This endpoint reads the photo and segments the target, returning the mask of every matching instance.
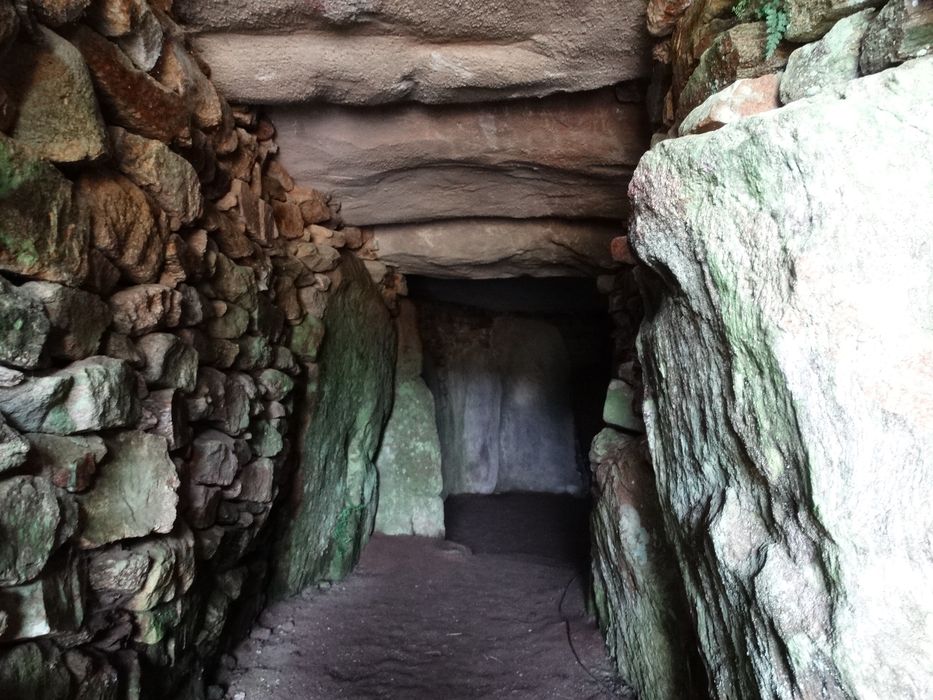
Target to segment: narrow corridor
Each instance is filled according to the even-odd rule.
[[[347,698],[451,699],[470,698],[586,699],[630,697],[616,687],[600,636],[584,605],[587,506],[584,501],[564,496],[512,495],[451,497],[447,504],[448,541],[411,537],[375,536],[364,552],[359,567],[344,581],[324,590],[315,589],[266,609],[251,636],[236,650],[220,680],[229,683],[228,698],[239,700],[283,700]]]

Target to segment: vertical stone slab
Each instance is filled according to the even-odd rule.
[[[415,308],[411,301],[402,299],[397,319],[398,343],[394,403],[376,462],[379,473],[379,502],[375,526],[377,531],[392,535],[418,535],[432,537],[444,537],[444,508],[442,499],[441,446],[436,423],[434,398],[421,375],[422,353]]]
[[[630,189],[636,213],[630,241],[657,276],[640,342],[647,396],[644,410],[662,508],[683,574],[714,698],[926,698],[933,687],[933,599],[929,594],[933,565],[929,534],[933,529],[933,374],[929,371],[933,348],[933,211],[928,205],[933,186],[933,60],[922,59],[848,84],[843,99],[820,96],[726,126],[710,134],[662,142],[643,158]]]
[[[319,380],[307,382],[304,404],[295,413],[304,416],[298,439],[297,462],[291,502],[284,506],[284,532],[279,545],[272,591],[280,595],[293,593],[318,580],[340,578],[351,569],[371,531],[375,512],[376,479],[375,455],[391,407],[396,349],[394,326],[380,294],[360,260],[347,253],[342,258],[324,319],[326,331],[319,355]]]

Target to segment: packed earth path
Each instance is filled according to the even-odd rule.
[[[600,699],[632,697],[612,673],[598,629],[585,608],[586,503],[559,496],[511,495],[447,499],[448,540],[376,535],[365,550],[358,568],[343,582],[314,589],[267,608],[250,636],[226,661],[218,679],[230,700],[368,698],[428,700],[471,698]]]

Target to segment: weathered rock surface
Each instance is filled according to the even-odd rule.
[[[45,566],[56,545],[56,534],[62,518],[55,491],[50,482],[42,478],[24,477],[13,477],[0,481],[0,532],[4,533],[0,541],[0,586],[18,585],[36,578]]]
[[[841,91],[846,82],[859,77],[859,58],[862,41],[875,13],[874,9],[866,9],[839,21],[819,40],[796,49],[789,56],[780,86],[781,100],[785,104],[804,97],[808,97],[829,90]]]
[[[923,59],[847,84],[843,99],[820,95],[698,137],[661,142],[643,159],[630,190],[636,215],[631,237],[640,258],[659,274],[640,346],[646,386],[645,414],[661,504],[699,628],[700,647],[715,697],[879,697],[924,698],[933,686],[930,586],[933,564],[927,538],[933,523],[927,501],[933,485],[929,358],[933,352],[930,318],[933,212],[924,203],[933,189],[933,102],[933,59]],[[865,240],[886,240],[866,256]]]
[[[25,462],[30,446],[28,442],[12,428],[0,417],[0,473],[17,468]]]
[[[79,51],[71,44],[49,29],[40,28],[38,37],[33,40],[21,39],[0,66],[0,85],[16,105],[17,117],[10,135],[19,142],[28,146],[44,159],[62,163],[71,163],[87,159],[98,159],[109,151],[106,135],[87,67]],[[68,109],[49,109],[50,104],[68,104]]]
[[[397,267],[404,274],[426,275],[431,277],[496,278],[526,276],[594,276],[613,267],[609,243],[619,232],[617,227],[605,223],[564,221],[556,219],[537,219],[523,220],[490,218],[486,219],[467,219],[373,227],[380,261]]]
[[[51,325],[42,305],[22,290],[0,277],[0,362],[23,369],[32,369],[38,366],[51,329]]]
[[[374,517],[377,474],[374,462],[379,440],[390,410],[396,349],[395,332],[382,298],[363,266],[356,258],[344,255],[341,264],[341,284],[333,292],[324,320],[327,331],[320,354],[319,384],[308,383],[309,399],[316,401],[301,430],[293,500],[276,562],[274,589],[279,592],[297,592],[312,581],[336,578],[348,572],[368,537]]]
[[[169,216],[172,230],[177,230],[183,224],[189,224],[200,215],[204,203],[197,174],[189,162],[172,151],[161,141],[143,138],[118,127],[113,127],[109,131],[113,146],[115,160],[120,170],[139,187],[152,197]]]
[[[746,117],[780,107],[779,89],[782,82],[781,74],[777,73],[755,78],[738,80],[722,90],[712,95],[688,114],[678,128],[678,132],[681,136],[696,133],[701,133],[719,128],[724,125]]]
[[[78,286],[86,277],[88,268],[87,255],[89,234],[87,217],[73,201],[72,186],[55,167],[38,159],[27,148],[0,134],[0,244],[0,269],[36,278]]]
[[[694,655],[689,646],[693,641],[677,563],[664,531],[664,525],[645,438],[626,435],[607,427],[594,440],[590,454],[595,486],[595,502],[591,517],[594,593],[600,623],[620,673],[644,700],[668,700],[672,698],[691,698],[701,687],[702,669],[689,667]]]
[[[805,42],[817,40],[830,29],[838,20],[867,8],[881,6],[885,0],[822,0],[818,2],[811,0],[787,0],[785,7],[787,19],[786,39],[793,42]]]
[[[51,323],[51,329],[46,349],[53,358],[68,360],[80,360],[96,353],[100,344],[103,333],[111,323],[111,316],[107,304],[96,295],[69,287],[49,282],[28,282],[20,287],[21,292],[41,303]]]
[[[860,66],[862,73],[867,74],[878,72],[890,66],[899,64],[909,59],[933,55],[933,4],[928,0],[890,0],[877,14],[864,38],[861,48]]]
[[[441,448],[436,424],[434,399],[422,376],[422,352],[415,308],[411,301],[406,300],[401,303],[396,323],[398,342],[393,408],[385,428],[376,462],[379,474],[379,498],[375,524],[376,531],[391,535],[415,535],[433,537],[444,537],[444,505],[441,496],[443,485],[441,466]]]
[[[135,431],[120,432],[106,440],[108,459],[100,466],[94,487],[79,499],[84,517],[80,538],[81,547],[92,548],[129,538],[142,537],[151,533],[169,533],[175,523],[179,481],[174,463],[169,459],[167,444],[164,438]]]
[[[139,411],[135,373],[125,362],[103,356],[92,356],[53,373],[32,377],[13,387],[0,389],[0,411],[13,426],[22,431],[51,433],[60,435],[132,425],[138,419]]]
[[[270,111],[277,126],[282,162],[298,181],[333,193],[342,203],[341,214],[348,225],[367,225],[465,217],[594,217],[621,218],[625,212],[624,198],[618,196],[650,139],[640,105],[619,102],[611,89],[574,95],[467,106],[402,105],[378,110],[330,106],[292,106]]]
[[[107,455],[107,449],[102,439],[97,436],[61,436],[38,433],[31,433],[26,436],[30,448],[29,461],[56,486],[72,492],[84,491],[91,485],[98,463]]]
[[[205,32],[194,43],[213,71],[212,77],[223,94],[233,101],[262,104],[316,101],[351,104],[376,104],[406,100],[430,103],[471,102],[592,89],[647,75],[647,34],[642,3],[589,0],[571,6],[559,0],[548,0],[527,6],[503,0],[487,0],[467,4],[410,0],[381,0],[365,4],[341,0],[323,5],[294,0],[230,3],[217,1],[185,0],[174,5],[182,21]]]
[[[178,336],[166,333],[152,333],[139,338],[136,344],[138,349],[146,359],[146,365],[142,372],[149,385],[161,389],[180,389],[184,391],[193,391],[196,384],[198,365],[198,356],[196,350],[182,341]]]

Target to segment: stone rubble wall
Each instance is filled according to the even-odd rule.
[[[201,698],[206,675],[226,643],[258,612],[271,572],[274,523],[305,531],[313,526],[322,546],[276,575],[283,591],[350,566],[372,520],[375,504],[362,487],[341,489],[339,502],[297,489],[315,465],[299,423],[315,406],[322,378],[318,350],[333,330],[352,323],[350,306],[328,313],[329,301],[350,294],[363,301],[352,312],[386,319],[400,280],[374,257],[361,230],[342,226],[337,204],[315,190],[298,187],[277,161],[275,128],[251,109],[232,107],[216,92],[208,69],[190,49],[167,0],[0,0],[0,698]],[[394,337],[388,334],[367,356],[374,372],[388,378],[388,393],[345,428],[372,452],[387,414],[395,352]],[[372,459],[347,455],[329,465],[334,480],[373,480]],[[347,551],[338,540],[352,529],[355,545]],[[334,341],[328,354],[355,352]]]
[[[885,561],[892,543],[843,518],[830,536],[805,504],[819,492],[834,501],[852,487],[839,478],[856,464],[830,457],[828,471],[820,470],[807,434],[776,437],[779,416],[766,417],[743,439],[752,453],[773,438],[789,475],[814,483],[792,497],[776,482],[756,492],[739,453],[707,442],[726,438],[753,408],[712,379],[707,357],[716,348],[719,322],[741,324],[762,300],[751,299],[738,317],[714,296],[711,308],[658,319],[658,310],[671,308],[706,278],[711,286],[736,285],[737,296],[769,285],[768,271],[788,272],[780,255],[760,260],[761,237],[790,237],[789,231],[771,232],[767,222],[789,215],[819,238],[847,216],[833,201],[807,218],[800,212],[822,186],[844,198],[894,199],[893,192],[917,190],[896,184],[872,195],[874,184],[855,184],[835,161],[847,162],[848,147],[823,128],[825,168],[840,168],[831,181],[794,145],[821,125],[807,116],[835,100],[865,95],[853,81],[914,59],[928,71],[933,58],[933,3],[928,1],[822,2],[791,0],[770,4],[787,14],[786,32],[770,55],[760,2],[736,11],[733,0],[651,0],[647,6],[648,30],[656,39],[648,108],[655,137],[629,191],[634,207],[631,235],[613,239],[611,255],[628,268],[602,282],[613,310],[619,363],[607,394],[604,418],[609,427],[594,441],[594,574],[600,618],[619,669],[643,698],[925,697],[932,691],[921,669],[931,664],[909,639],[928,639],[893,601],[916,599],[910,583],[886,593],[895,611],[883,616],[890,634],[870,635],[853,618],[878,619],[881,588],[870,594],[843,575],[831,540],[862,541]],[[750,233],[743,243],[750,260],[728,269],[712,244],[708,260],[698,252],[668,255],[675,239],[705,241],[725,219]],[[890,101],[902,123],[932,99],[930,87],[913,68],[869,85],[880,103],[902,81],[916,102]],[[876,124],[867,106],[839,106],[838,126],[865,116],[867,125],[849,143],[886,142],[894,153],[905,126]],[[870,492],[887,490],[880,475],[865,474],[866,519],[889,523],[886,508],[909,509],[910,495],[895,488],[885,504],[868,506]],[[889,159],[877,164],[876,183],[899,182],[905,167],[914,183],[929,175],[929,164],[906,157],[898,167]],[[853,440],[868,452],[879,438],[874,429],[850,436],[842,423],[819,427],[824,439]],[[812,398],[832,390],[826,375],[816,375],[808,392],[787,396],[788,411],[805,411]],[[804,194],[791,195],[777,185],[761,193],[771,168],[801,175]],[[916,485],[922,470],[917,434],[902,439],[915,451],[903,467]],[[827,271],[826,291],[840,285],[853,295],[872,292],[845,287],[848,273],[842,266]],[[810,629],[796,629],[787,617],[804,604],[815,618]],[[821,560],[831,580],[804,582],[791,568],[808,571]],[[646,472],[638,446],[646,417],[653,469]],[[928,563],[921,558],[893,563],[911,581]],[[830,320],[812,313],[803,336],[829,332]],[[889,234],[859,225],[859,241],[889,239]],[[762,146],[740,150],[732,128],[747,129],[747,139]],[[785,453],[802,441],[812,455],[793,462]],[[639,295],[648,308],[637,358],[634,335],[642,322]],[[799,528],[770,510],[800,509]],[[693,135],[721,131],[723,138],[707,148]],[[871,560],[849,557],[850,571],[874,569]],[[726,215],[720,212],[747,185],[752,191]],[[735,339],[770,344],[746,327]],[[890,225],[900,230],[906,225],[903,212],[889,212]],[[864,400],[853,395],[840,402],[849,411]],[[743,494],[747,487],[764,507],[764,514]],[[715,487],[714,473],[737,488]],[[929,265],[904,260],[904,272]],[[883,369],[890,359],[884,354],[871,358]],[[754,130],[754,115],[773,119]],[[740,549],[750,556],[743,564],[733,555]],[[826,250],[820,254],[840,258],[842,250]],[[865,670],[853,670],[855,658],[862,658]],[[643,377],[642,362],[650,364],[651,376]],[[874,649],[870,659],[854,646]],[[919,136],[918,153],[930,138]],[[786,541],[786,561],[777,554]],[[715,415],[732,417],[718,425]],[[923,209],[920,200],[904,206]],[[896,332],[911,333],[907,322]]]

